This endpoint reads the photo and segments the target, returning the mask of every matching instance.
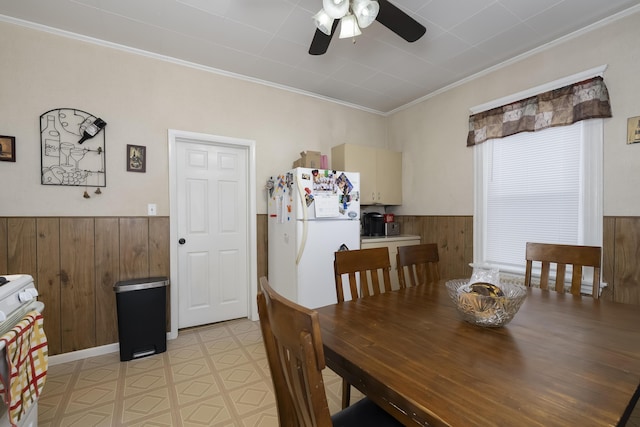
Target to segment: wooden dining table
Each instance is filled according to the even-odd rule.
[[[440,426],[618,426],[625,424],[640,395],[640,307],[530,288],[526,300],[511,322],[500,328],[479,327],[462,320],[447,292],[444,281],[433,283],[322,307],[318,309],[327,366],[392,414],[405,425]]]

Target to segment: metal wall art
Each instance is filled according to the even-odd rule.
[[[59,108],[48,111],[40,116],[41,142],[41,167],[42,185],[82,186],[89,187],[106,187],[105,150],[105,121],[85,111],[69,108]]]

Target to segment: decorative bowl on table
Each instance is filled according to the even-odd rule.
[[[446,288],[457,309],[463,320],[476,325],[486,327],[501,327],[511,321],[520,308],[527,296],[527,291],[524,286],[515,282],[500,281],[498,285],[482,282],[470,283],[469,279],[458,279],[446,281]]]

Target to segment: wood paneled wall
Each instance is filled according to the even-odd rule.
[[[0,273],[7,274],[25,273],[33,276],[40,293],[40,298],[45,304],[45,329],[49,342],[50,354],[58,354],[117,342],[117,311],[113,285],[119,281],[138,277],[169,276],[169,217],[5,217],[0,219]],[[608,285],[601,298],[640,305],[640,217],[606,217],[604,223],[603,263],[602,278]],[[473,258],[473,221],[471,216],[396,216],[403,234],[420,235],[423,242],[434,242],[438,244],[440,259],[440,273],[443,278],[469,277],[472,271],[469,265]],[[267,215],[257,215],[257,258],[258,276],[268,276],[268,248]]]
[[[0,218],[0,271],[9,274],[23,273],[32,275],[40,294],[39,299],[45,303],[45,331],[48,337],[50,354],[58,354],[118,342],[116,299],[113,287],[118,281],[142,277],[164,276],[169,277],[169,217],[129,217],[115,218],[109,217],[87,218],[79,217],[41,218]]]
[[[471,276],[472,270],[469,265],[473,260],[473,218],[469,216],[396,216],[395,220],[400,223],[400,229],[402,234],[420,235],[422,243],[437,243],[440,261],[439,266],[440,275],[444,279],[451,279]]]
[[[268,276],[268,228],[267,230],[268,219],[267,215],[263,214],[257,216],[257,268],[258,278],[265,276]]]
[[[605,224],[605,237],[606,237],[604,250],[606,267],[611,271],[612,294],[611,298],[615,301],[640,305],[640,218],[634,217],[621,217],[617,218],[608,218]],[[607,237],[607,231],[611,234]]]
[[[603,225],[603,252],[602,281],[608,283],[602,294],[603,299],[617,302],[640,305],[640,235],[640,217],[605,217]],[[420,235],[423,242],[434,242],[438,244],[440,259],[440,270],[442,278],[457,278],[470,276],[471,268],[467,265],[473,261],[473,218],[469,216],[454,217],[444,216],[395,216],[400,225],[402,233]]]

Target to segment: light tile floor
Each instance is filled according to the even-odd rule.
[[[167,352],[127,362],[119,362],[119,352],[50,367],[44,391],[39,403],[39,427],[143,426],[156,427],[166,426],[185,427],[277,427],[277,413],[269,371],[258,322],[240,319],[181,331],[178,338],[167,342]],[[324,369],[325,386],[331,413],[340,409],[341,378],[328,369]],[[636,409],[626,427],[640,427],[640,410]],[[362,395],[352,388],[352,402]]]
[[[178,339],[167,341],[167,352],[127,362],[120,362],[118,352],[50,367],[44,391],[39,403],[39,427],[75,426],[80,427],[100,426],[253,427],[274,427],[278,426],[275,400],[259,324],[245,319],[241,319],[180,331]],[[324,369],[325,386],[331,411],[340,409],[341,378],[328,369]],[[354,389],[352,400],[356,400],[361,395]]]

